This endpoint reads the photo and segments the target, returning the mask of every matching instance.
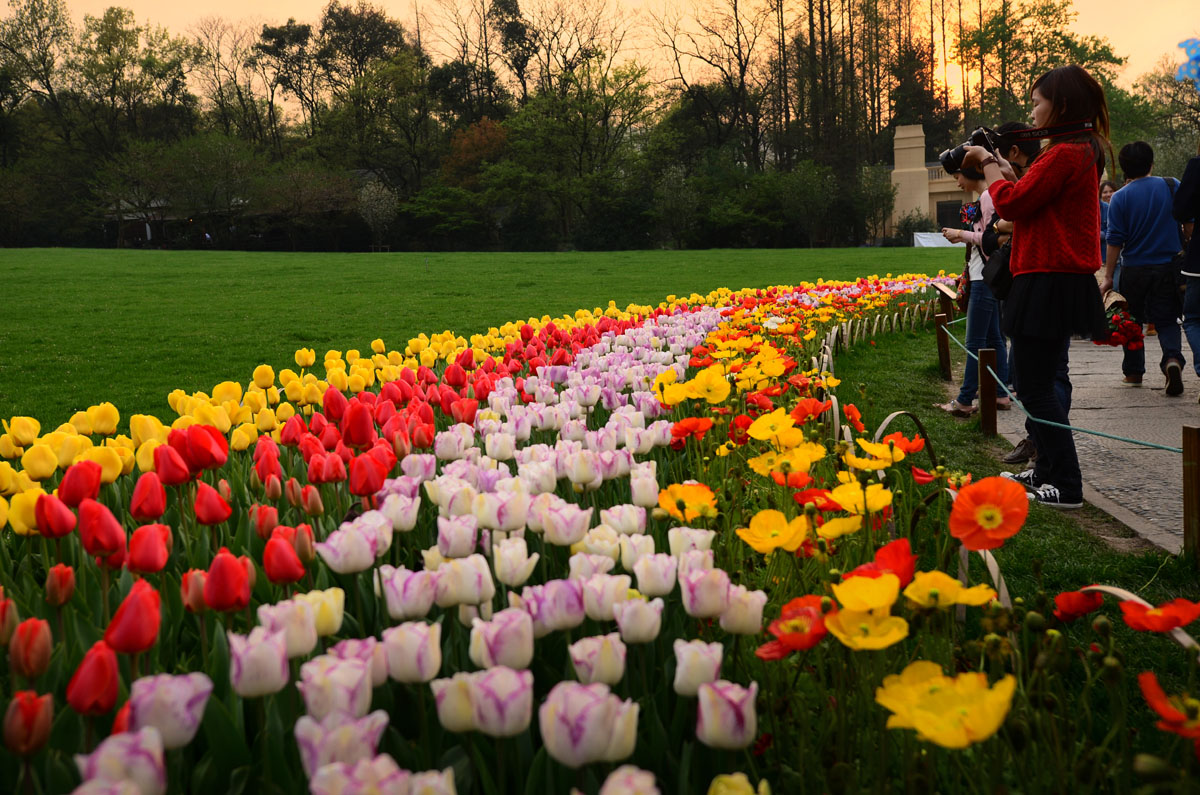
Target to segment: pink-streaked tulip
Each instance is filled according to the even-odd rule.
[[[462,604],[476,605],[492,599],[496,590],[487,559],[478,553],[464,558],[445,561],[437,570],[435,602],[440,607],[448,607]]]
[[[388,628],[382,632],[382,643],[386,659],[388,676],[395,681],[405,683],[427,682],[434,678],[442,667],[441,638],[441,624],[433,624],[417,621],[412,621]]]
[[[615,562],[620,558],[620,541],[622,537],[611,528],[604,525],[599,525],[585,533],[584,538],[572,548],[586,553],[604,555],[611,558]]]
[[[656,478],[652,475],[631,474],[630,480],[632,504],[644,508],[652,508],[657,506],[660,488]]]
[[[129,700],[129,731],[135,732],[147,727],[153,727],[160,733],[163,745],[167,750],[184,747],[192,741],[201,723],[206,705],[213,688],[212,680],[202,672],[174,676],[167,674],[141,677],[132,683]]]
[[[444,558],[464,558],[475,552],[478,545],[478,527],[476,518],[469,514],[449,517],[437,516],[437,546],[440,553]]]
[[[540,496],[554,491],[557,484],[557,474],[555,466],[549,462],[531,462],[520,465],[518,469],[520,479],[525,483],[526,491],[531,495],[536,495]],[[528,527],[530,520],[528,510],[526,519]],[[529,510],[532,510],[533,501],[531,500]],[[538,529],[541,529],[540,519]]]
[[[545,528],[545,516],[550,510],[558,508],[566,502],[553,493],[539,492],[531,498],[527,509],[526,524],[527,530],[534,533],[543,533]],[[524,478],[524,468],[529,465],[521,464],[522,477]],[[533,493],[533,489],[529,490]]]
[[[435,455],[427,454],[411,454],[402,460],[400,466],[404,475],[423,481],[431,480],[436,474],[437,459]]]
[[[401,494],[390,494],[384,498],[380,509],[381,513],[389,519],[395,532],[411,532],[415,527],[421,502],[419,497],[415,498],[410,498]]]
[[[674,590],[676,583],[677,560],[673,556],[663,553],[644,555],[634,564],[634,572],[637,577],[638,590],[646,596],[666,596]]]
[[[493,546],[493,564],[496,580],[511,588],[521,587],[532,574],[540,556],[537,552],[529,556],[526,540],[522,537],[509,537]]]
[[[539,726],[546,749],[551,757],[569,767],[576,768],[598,761],[618,761],[632,754],[636,740],[638,705],[631,701],[624,701],[612,694],[607,686],[599,683],[588,685],[565,681],[554,686],[539,709]]]
[[[453,768],[448,767],[440,771],[435,770],[413,773],[410,779],[411,792],[423,795],[455,795],[456,791]]]
[[[631,765],[623,765],[612,772],[605,780],[599,791],[598,795],[661,795],[661,791],[657,788],[654,774]]]
[[[516,669],[526,669],[533,659],[534,647],[533,621],[527,612],[517,608],[508,608],[498,612],[488,621],[477,619],[473,620],[470,636],[469,654],[472,661],[478,668],[490,668],[501,666]]]
[[[464,438],[464,434],[454,429],[436,433],[434,441],[434,454],[437,459],[443,461],[453,461],[463,458],[472,443]],[[472,428],[472,442],[474,433]]]
[[[459,672],[448,678],[436,679],[429,683],[436,703],[439,722],[445,730],[458,733],[476,730],[474,715],[473,694],[472,684],[475,673]]]
[[[289,659],[308,655],[316,647],[317,635],[314,611],[311,604],[303,600],[293,599],[279,602],[273,605],[265,604],[259,606],[257,612],[259,624],[269,633],[283,632],[285,636],[286,654]]]
[[[548,542],[560,546],[570,546],[582,540],[590,524],[593,508],[581,509],[576,505],[565,501],[543,510],[541,516],[545,537]]]
[[[615,603],[613,607],[614,617],[617,623],[622,640],[627,643],[649,643],[657,638],[661,630],[661,618],[664,606],[664,601],[660,597],[649,601],[635,598]]]
[[[85,783],[96,781],[115,785],[126,781],[135,784],[142,795],[164,795],[167,785],[163,742],[158,730],[152,727],[146,727],[134,732],[128,732],[108,736],[90,755],[76,755],[75,759],[81,776]]]
[[[511,433],[496,432],[485,436],[485,452],[488,457],[500,461],[511,460],[514,456],[517,445],[516,437]]]
[[[748,689],[724,679],[713,682],[701,684],[698,691],[699,700],[696,729],[697,738],[712,749],[739,750],[748,747],[757,738],[756,698],[759,686],[753,681]]]
[[[680,576],[680,585],[685,613],[695,618],[714,618],[724,613],[729,604],[730,580],[727,573],[719,568],[705,571],[693,571]]]
[[[637,561],[646,556],[655,554],[655,548],[654,537],[647,535],[630,535],[621,537],[620,541],[621,563],[626,572],[634,573]]]
[[[29,756],[36,753],[44,747],[49,738],[53,717],[53,694],[38,695],[35,691],[17,691],[13,695],[4,717],[3,726],[3,744],[13,753],[19,756]]]
[[[278,692],[286,686],[289,676],[286,636],[284,631],[270,632],[262,627],[255,627],[247,637],[230,632],[228,636],[230,655],[230,679],[234,691],[244,698],[253,698]]]
[[[473,513],[480,527],[506,532],[512,532],[525,529],[529,500],[529,496],[521,491],[497,491],[490,493],[477,494],[473,503]]]
[[[375,562],[375,544],[377,540],[364,529],[351,524],[344,524],[342,527],[330,534],[324,542],[318,542],[315,546],[318,554],[330,569],[339,574],[355,574],[371,568]]]
[[[384,556],[390,549],[393,539],[394,532],[391,520],[379,511],[375,510],[369,510],[353,520],[352,524],[357,527],[369,537],[374,539],[374,553],[376,557]]]
[[[571,629],[579,626],[586,616],[584,600],[584,583],[580,580],[551,580],[543,585],[526,586],[519,597],[510,592],[509,599],[512,606],[519,607],[529,614],[533,622],[534,638],[543,637],[553,631]]]
[[[318,721],[335,711],[357,717],[363,717],[369,709],[371,698],[371,682],[369,666],[360,660],[344,660],[325,654],[303,664],[300,669],[300,681],[297,685],[304,699],[307,713]]]
[[[568,579],[586,581],[596,574],[606,574],[614,568],[615,562],[612,558],[606,555],[591,554],[584,552],[580,552],[571,556],[568,561]]]
[[[564,474],[578,490],[592,491],[600,487],[604,483],[599,463],[598,454],[588,450],[581,450],[569,455],[564,463]]]
[[[624,505],[618,505],[600,511],[600,522],[609,526],[622,535],[644,534],[646,526],[646,510],[642,507],[628,504]]]
[[[617,632],[605,635],[582,638],[569,646],[568,651],[576,675],[580,682],[587,684],[598,682],[612,686],[622,679],[625,672],[626,648]]]
[[[379,568],[380,576],[390,618],[394,620],[407,620],[425,618],[432,606],[435,598],[437,573],[425,570],[411,571],[404,567],[396,568],[389,565],[384,565]]]
[[[445,559],[441,554],[436,545],[427,549],[421,551],[424,570],[436,573],[445,561]]]
[[[676,557],[681,557],[684,553],[694,550],[710,550],[715,536],[715,531],[684,527],[679,527],[668,530],[668,541],[670,553]]]
[[[763,624],[762,613],[767,600],[767,594],[763,590],[750,591],[742,585],[731,585],[728,592],[728,605],[720,617],[720,627],[731,634],[754,635],[762,631]]]
[[[351,764],[374,757],[380,740],[389,723],[388,714],[382,710],[377,710],[361,718],[355,719],[343,713],[334,713],[319,721],[307,715],[300,717],[295,724],[294,731],[304,771],[311,778],[324,766],[334,763],[344,763]]]
[[[719,676],[723,655],[723,646],[720,642],[706,643],[699,640],[687,641],[676,639],[673,646],[676,662],[674,685],[675,692],[682,696],[695,696],[701,684],[716,681]]]
[[[471,681],[473,714],[473,722],[477,730],[491,737],[512,737],[526,730],[531,722],[533,701],[533,674],[526,670],[516,670],[502,665],[472,675]]]
[[[400,768],[391,756],[383,754],[372,758],[363,758],[354,763],[334,762],[324,765],[317,770],[309,782],[310,795],[368,795],[372,793],[394,793],[401,795],[411,792],[411,773]]]
[[[689,550],[678,557],[678,564],[677,573],[680,580],[686,575],[696,571],[704,571],[713,570],[715,563],[715,553],[711,550]]]
[[[614,621],[613,608],[614,603],[627,599],[632,579],[627,575],[596,574],[583,583],[584,606],[587,617],[595,621]]]
[[[386,651],[384,645],[374,638],[350,638],[340,642],[329,649],[328,654],[339,659],[351,659],[358,660],[368,665],[372,687],[380,687],[388,679],[388,667]]]

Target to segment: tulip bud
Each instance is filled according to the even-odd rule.
[[[0,599],[0,646],[7,646],[19,620],[19,616],[16,604],[11,598]]]
[[[223,478],[218,481],[217,490],[221,497],[228,502],[232,499],[232,493],[230,485],[226,479]]]
[[[301,489],[300,503],[304,511],[307,516],[320,516],[324,514],[324,508],[322,499],[319,492],[315,486],[307,485]]]
[[[257,536],[264,541],[270,539],[272,532],[278,524],[278,510],[273,506],[261,505],[256,503],[249,508],[249,517]]]
[[[51,694],[39,696],[33,691],[20,691],[15,693],[5,715],[3,726],[3,737],[5,746],[13,753],[20,756],[29,756],[38,752],[46,743],[49,737],[53,714],[53,698]]]
[[[186,610],[192,613],[203,613],[207,608],[204,598],[204,589],[207,572],[200,569],[193,569],[184,573],[181,579],[181,600]]]
[[[52,647],[52,639],[49,623],[43,619],[31,618],[22,622],[16,627],[9,644],[9,658],[10,668],[13,674],[32,680],[43,674],[48,666]]]
[[[302,506],[302,489],[300,484],[297,479],[293,477],[288,479],[284,487],[284,493],[290,505],[297,508]]]
[[[264,486],[264,497],[269,500],[278,500],[283,494],[284,489],[279,477],[273,473],[267,476]]]
[[[70,566],[61,563],[54,566],[49,570],[45,586],[46,600],[50,606],[59,607],[67,603],[73,595],[76,583],[74,569]]]

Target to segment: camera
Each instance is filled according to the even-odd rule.
[[[954,148],[943,151],[939,156],[939,161],[947,174],[952,175],[962,170],[963,161],[966,153],[966,146],[982,146],[995,155],[1000,145],[1000,135],[985,127],[978,127],[970,135],[967,141]]]

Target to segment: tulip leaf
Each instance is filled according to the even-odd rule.
[[[76,787],[79,777],[76,767],[68,754],[53,752],[47,755],[44,777],[42,781],[42,790],[49,793],[70,792]]]
[[[684,745],[680,761],[679,782],[678,792],[682,795],[690,795],[692,788],[690,781],[691,768],[694,745],[691,741],[686,741]]]
[[[207,704],[202,725],[205,739],[209,747],[212,757],[220,766],[219,770],[228,771],[249,764],[252,759],[243,734],[237,729],[233,719],[223,702],[217,699],[210,698]]]
[[[546,778],[547,752],[543,745],[538,751],[528,769],[526,786],[524,792],[528,795],[537,795],[550,791],[544,786]]]

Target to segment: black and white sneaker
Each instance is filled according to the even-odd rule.
[[[1014,473],[1003,470],[1000,474],[1001,477],[1018,483],[1030,491],[1035,491],[1044,484],[1038,479],[1035,473],[1035,469],[1032,468],[1019,473]]]
[[[1182,395],[1184,389],[1182,377],[1182,367],[1178,361],[1172,360],[1167,363],[1165,370],[1166,383],[1164,392],[1166,396],[1176,397]]]
[[[1077,509],[1082,507],[1082,498],[1078,501],[1070,501],[1064,500],[1058,488],[1050,484],[1046,484],[1032,492],[1033,500],[1049,507],[1059,509]]]

